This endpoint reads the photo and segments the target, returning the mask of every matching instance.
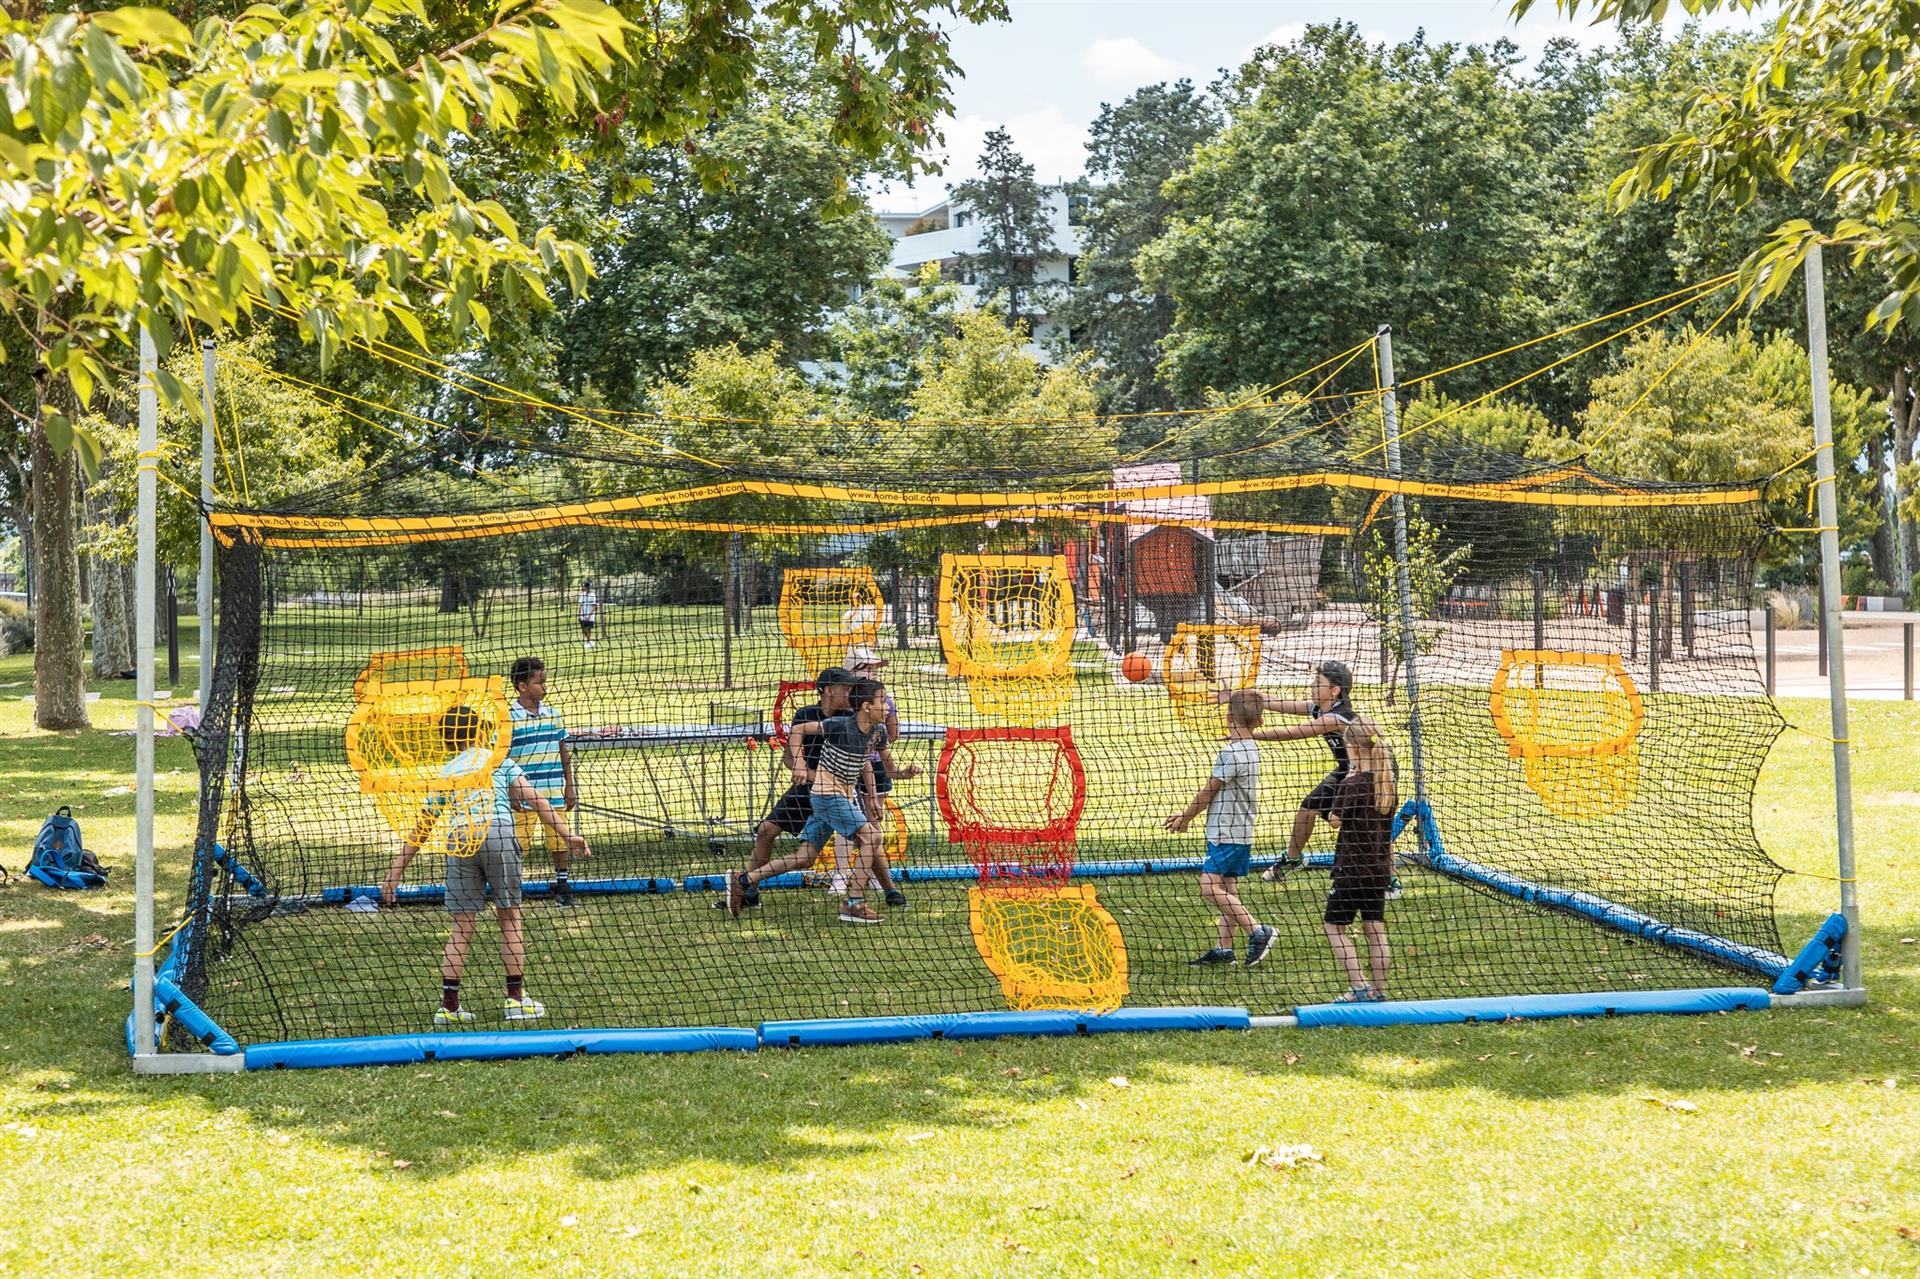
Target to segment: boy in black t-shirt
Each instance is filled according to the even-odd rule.
[[[891,777],[910,779],[919,775],[918,766],[898,767],[893,759],[886,731],[884,690],[878,682],[864,681],[853,686],[849,699],[852,712],[794,724],[789,736],[788,758],[817,738],[823,743],[812,768],[811,816],[800,834],[800,848],[792,857],[804,855],[810,865],[817,850],[837,833],[853,842],[856,850],[849,876],[847,897],[839,915],[841,923],[876,924],[883,918],[864,903],[864,893],[871,869],[883,859],[878,822],[878,804],[873,793],[871,756],[876,754]],[[755,872],[729,876],[729,907],[735,915],[743,905],[747,890],[766,878],[774,863]],[[868,811],[863,812],[859,802],[864,795]]]
[[[1353,678],[1346,664],[1332,660],[1316,663],[1307,702],[1262,697],[1266,712],[1308,716],[1308,722],[1279,729],[1263,729],[1252,734],[1255,741],[1288,741],[1320,736],[1326,740],[1334,759],[1334,769],[1307,794],[1295,816],[1284,863],[1297,864],[1313,832],[1316,819],[1326,816],[1336,824],[1335,804],[1351,767],[1342,733],[1356,719],[1349,699]],[[1270,882],[1277,878],[1278,866],[1266,868],[1261,877]]]
[[[799,835],[812,815],[810,790],[813,772],[825,743],[817,736],[806,742],[796,761],[793,750],[793,731],[801,725],[848,712],[848,696],[856,680],[845,667],[833,666],[821,671],[815,683],[820,699],[796,712],[789,730],[788,759],[793,784],[777,799],[758,827],[748,869],[741,881],[745,884],[741,905],[747,908],[760,905],[759,884],[774,875],[808,869],[813,863],[816,853],[804,847],[775,861],[771,853],[780,834]],[[723,897],[714,907],[726,908],[730,901]]]

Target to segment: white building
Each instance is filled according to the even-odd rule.
[[[916,278],[926,263],[938,263],[944,280],[958,284],[969,301],[977,300],[978,291],[971,272],[960,265],[960,258],[980,252],[980,229],[967,213],[955,209],[950,197],[917,212],[881,212],[876,215],[895,243],[886,273],[897,278]],[[1087,196],[1069,194],[1063,187],[1043,187],[1045,206],[1052,233],[1051,244],[1036,266],[1037,283],[1064,285],[1072,281],[1084,240],[1083,223]],[[1034,345],[1043,345],[1060,330],[1043,309],[1048,304],[1044,292],[1022,305],[1030,318]]]

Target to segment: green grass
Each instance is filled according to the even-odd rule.
[[[8,1191],[0,1276],[154,1270],[170,1274],[599,1275],[630,1273],[973,1274],[1906,1274],[1920,1262],[1920,1179],[1912,1133],[1920,1130],[1920,944],[1920,870],[1910,853],[1920,712],[1899,703],[1855,707],[1856,785],[1870,1006],[1865,1009],[1415,1030],[1185,1035],[280,1073],[232,1078],[134,1079],[120,1041],[130,947],[132,797],[105,794],[131,782],[132,742],[104,732],[132,725],[127,685],[103,685],[92,734],[37,734],[19,697],[30,667],[20,657],[1,661],[0,766],[0,856],[15,870],[47,809],[71,801],[116,876],[112,889],[62,896],[17,881],[0,889],[0,1176]],[[1827,744],[1796,732],[1774,747],[1756,803],[1768,852],[1793,869],[1779,900],[1789,946],[1832,906]],[[160,742],[160,916],[179,909],[194,792],[183,743]],[[1290,1171],[1246,1164],[1249,1152],[1306,1142],[1324,1157]],[[1823,706],[1785,703],[1788,719],[1824,732]]]

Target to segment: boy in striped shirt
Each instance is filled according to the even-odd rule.
[[[570,813],[578,807],[573,758],[563,718],[557,708],[545,699],[547,676],[544,661],[536,656],[515,659],[508,676],[516,697],[510,706],[512,737],[507,759],[518,765],[538,794],[556,808]],[[544,842],[553,862],[552,898],[556,907],[571,908],[574,904],[569,878],[569,851],[566,842],[549,831]],[[516,813],[516,822],[522,847],[530,852],[541,824],[531,808]]]

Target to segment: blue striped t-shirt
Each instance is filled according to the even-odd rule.
[[[520,766],[537,792],[557,807],[564,797],[565,776],[561,756],[561,746],[568,738],[562,715],[551,702],[543,702],[537,712],[529,712],[518,699],[510,703],[512,735],[508,758]]]

